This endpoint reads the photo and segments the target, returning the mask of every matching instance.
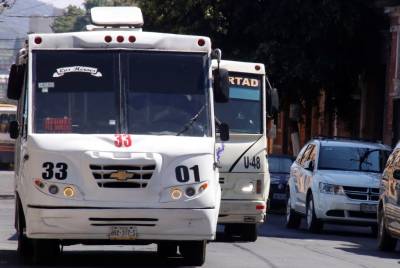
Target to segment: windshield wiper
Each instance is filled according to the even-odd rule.
[[[193,124],[199,117],[201,113],[202,113],[206,106],[206,104],[204,104],[196,114],[190,119],[176,135],[176,136],[180,136],[183,133],[190,129]]]

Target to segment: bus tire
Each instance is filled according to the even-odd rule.
[[[157,251],[160,256],[165,258],[169,257],[173,257],[177,255],[177,244],[173,242],[167,241],[162,241],[164,242],[159,242],[157,245]]]
[[[60,254],[60,244],[58,240],[46,239],[32,239],[33,248],[32,255],[32,263],[35,264],[50,264],[54,263],[56,259]]]
[[[183,241],[179,246],[179,250],[184,259],[185,264],[189,266],[201,266],[204,264],[206,255],[206,247],[207,241]]]
[[[243,241],[251,242],[255,242],[257,240],[258,236],[258,231],[257,224],[242,224],[241,226],[242,232],[241,236]]]
[[[24,260],[30,259],[33,249],[32,240],[27,237],[24,232],[25,228],[26,228],[25,219],[21,203],[18,194],[16,194],[15,203],[15,225],[17,237],[17,254]]]

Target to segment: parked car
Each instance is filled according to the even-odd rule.
[[[294,157],[289,155],[268,155],[267,157],[270,176],[270,182],[269,205],[270,208],[281,208],[286,206],[287,198],[286,190],[290,172],[290,168],[294,160]]]
[[[297,228],[300,224],[302,215],[306,217],[307,229],[312,232],[318,232],[322,229],[325,222],[372,226],[372,232],[377,232],[376,218],[377,206],[379,198],[379,190],[380,178],[391,149],[387,146],[379,143],[367,142],[357,140],[333,138],[318,138],[310,141],[302,148],[296,160],[291,167],[289,183],[286,224],[287,228]]]
[[[385,251],[393,251],[396,247],[397,241],[400,237],[400,143],[398,143],[393,152],[389,157],[381,179],[381,188],[377,215],[378,223],[378,249]]]

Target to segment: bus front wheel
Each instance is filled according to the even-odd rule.
[[[179,250],[184,259],[185,264],[191,266],[201,266],[204,264],[206,255],[206,247],[207,241],[185,241],[185,242],[180,243]]]
[[[47,239],[32,239],[31,238],[33,247],[32,256],[32,263],[35,264],[50,264],[55,261],[56,257],[59,256],[60,252],[60,245],[59,241],[55,240]]]

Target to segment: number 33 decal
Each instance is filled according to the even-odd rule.
[[[116,134],[115,137],[114,145],[117,147],[130,147],[132,144],[131,136],[128,134]]]
[[[59,180],[63,180],[67,178],[67,173],[68,165],[65,163],[60,162],[55,164],[51,162],[44,162],[42,166],[45,170],[46,171],[42,173],[42,178],[46,180],[52,179],[54,177]],[[55,173],[54,171],[54,167],[57,169]]]

